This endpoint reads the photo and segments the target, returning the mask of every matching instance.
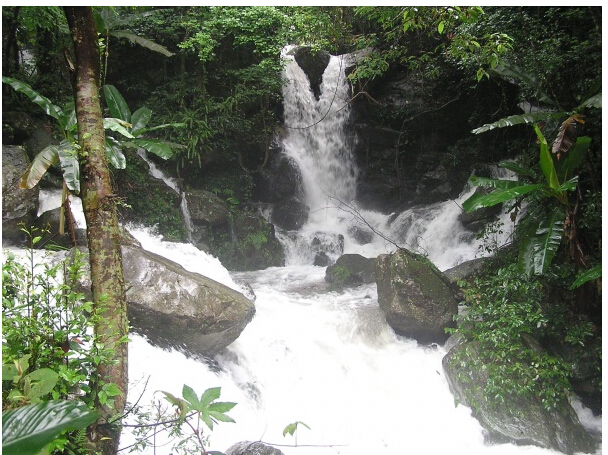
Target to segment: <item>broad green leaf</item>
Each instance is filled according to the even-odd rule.
[[[506,117],[490,124],[486,124],[482,126],[472,130],[472,134],[478,134],[499,128],[509,127],[520,124],[531,124],[551,118],[556,118],[563,117],[565,113],[545,112],[534,112],[536,113],[520,114]]]
[[[486,195],[480,194],[474,194],[463,203],[463,209],[468,213],[482,207],[489,207],[506,201],[511,200],[544,187],[544,184],[534,184],[532,185],[526,185],[504,189],[498,188],[491,193]]]
[[[200,410],[198,407],[199,403],[199,400],[196,394],[193,389],[189,386],[184,384],[182,391],[182,395],[185,400],[190,403],[190,408],[193,410]]]
[[[34,371],[25,376],[24,380],[30,384],[30,389],[26,397],[31,401],[34,401],[51,392],[57,383],[59,375],[54,371],[48,368],[41,368]]]
[[[205,412],[200,412],[199,416],[201,420],[205,423],[210,430],[213,430],[213,419]]]
[[[474,186],[480,186],[494,188],[506,189],[521,186],[521,182],[516,181],[512,180],[494,179],[484,177],[470,176],[469,182]]]
[[[568,179],[579,166],[583,163],[591,142],[591,138],[587,136],[583,136],[578,138],[573,146],[568,151],[562,160],[558,161],[557,170],[560,181],[564,181]]]
[[[168,159],[173,156],[173,152],[170,143],[164,141],[151,139],[132,139],[130,142],[144,149],[150,153],[152,153],[163,159]]]
[[[76,430],[85,428],[97,419],[97,414],[89,409],[84,403],[76,401],[54,400],[28,405],[2,413],[2,455],[37,455],[43,447],[54,440],[64,430]]]
[[[518,85],[517,82],[524,82],[525,85],[529,87],[536,88],[538,98],[541,102],[555,106],[557,103],[546,94],[539,89],[540,84],[536,80],[531,74],[526,72],[521,67],[503,62],[502,65],[501,64],[492,69],[503,78]]]
[[[69,140],[65,140],[58,146],[58,156],[60,165],[65,183],[69,190],[78,194],[80,191],[80,178],[78,153],[73,144]]]
[[[104,118],[103,123],[104,129],[108,130],[108,129],[119,133],[125,137],[130,139],[135,138],[128,129],[131,128],[131,124],[120,119],[116,118]]]
[[[200,403],[205,406],[203,407],[208,407],[211,403],[220,397],[221,392],[221,388],[220,387],[217,387],[213,388],[206,389],[201,396],[200,401]]]
[[[160,53],[168,57],[174,56],[174,53],[170,52],[167,48],[159,44],[135,34],[131,32],[120,30],[115,31],[111,31],[110,35],[120,38],[126,38],[132,42],[155,52]]]
[[[126,102],[118,90],[114,86],[110,85],[104,85],[103,89],[104,93],[105,100],[112,117],[114,117],[129,123],[131,123],[131,112]]]
[[[19,185],[20,189],[31,189],[37,184],[51,166],[59,160],[59,147],[55,145],[49,145],[40,152],[36,156],[30,164],[21,178]]]
[[[170,403],[178,408],[180,412],[180,416],[179,417],[182,422],[185,419],[189,409],[188,402],[187,402],[181,398],[176,397],[169,392],[161,391],[165,396],[165,397]]]
[[[564,231],[564,219],[565,215],[563,207],[560,205],[553,210],[540,224],[536,234],[538,240],[535,244],[533,263],[534,265],[533,272],[539,275],[545,273],[557,251],[561,243]]]
[[[602,277],[602,265],[600,264],[586,271],[580,275],[578,277],[570,287],[571,290],[579,287],[583,284],[589,281],[598,279]]]
[[[116,139],[106,135],[106,152],[108,160],[113,167],[117,169],[126,169],[126,158],[122,151],[122,146]]]
[[[530,169],[509,161],[505,161],[498,164],[498,166],[512,171],[521,176],[527,177],[531,179],[536,179],[536,174]]]
[[[223,413],[224,412],[209,411],[208,414],[211,418],[216,420],[219,421],[230,423],[235,423],[234,419],[233,419],[229,416]]]
[[[20,376],[16,366],[13,364],[3,364],[2,367],[2,381],[13,381]]]
[[[602,95],[603,94],[599,93],[585,100],[577,109],[577,110],[581,109],[585,107],[592,107],[600,109],[602,108]]]
[[[209,405],[208,408],[211,412],[221,413],[225,413],[229,411],[236,406],[237,403],[231,402],[214,402]]]
[[[540,165],[549,187],[556,190],[559,186],[559,182],[554,164],[553,157],[549,150],[548,144],[538,125],[534,124],[534,129],[540,142]]]
[[[131,133],[135,136],[139,135],[145,128],[152,116],[152,112],[149,108],[145,107],[141,107],[134,112],[131,119],[132,123]]]
[[[185,123],[181,122],[177,122],[173,123],[163,124],[148,128],[145,128],[138,130],[138,135],[141,135],[145,133],[154,131],[171,127],[174,128],[180,128],[185,126]]]
[[[63,111],[57,106],[53,104],[50,100],[31,88],[31,86],[23,82],[13,78],[3,76],[2,79],[3,83],[10,85],[16,91],[24,94],[34,103],[40,106],[46,114],[58,120],[63,116]]]
[[[445,25],[445,21],[441,21],[438,25],[438,33],[441,34],[443,33]]]

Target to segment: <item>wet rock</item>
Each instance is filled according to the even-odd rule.
[[[298,230],[306,223],[310,209],[302,200],[294,196],[278,203],[274,206],[271,219],[274,224],[279,227],[286,230]]]
[[[311,88],[317,100],[320,98],[320,87],[322,80],[323,74],[330,60],[330,55],[327,51],[317,50],[310,47],[303,46],[295,49],[294,52],[294,56],[295,60],[307,76],[310,82]]]
[[[283,455],[282,451],[272,446],[259,441],[243,441],[233,445],[226,450],[226,455]]]
[[[581,424],[575,411],[568,402],[562,402],[553,410],[547,411],[539,400],[512,395],[504,397],[505,401],[501,406],[493,405],[483,397],[483,391],[488,380],[487,370],[481,368],[471,369],[462,367],[462,362],[454,360],[461,356],[480,359],[479,344],[474,342],[462,342],[455,345],[443,359],[443,368],[451,390],[457,402],[471,407],[474,415],[486,431],[486,438],[489,443],[512,443],[520,445],[533,445],[570,454],[582,452],[592,454],[595,450],[595,442]]]
[[[332,284],[332,286],[341,288],[375,282],[375,258],[367,258],[357,254],[344,254],[338,258],[335,264],[327,267],[325,281]]]
[[[35,219],[38,208],[38,187],[28,190],[19,188],[19,181],[30,162],[25,150],[20,146],[9,146],[3,145],[2,150],[2,230],[3,246],[10,245],[22,245],[26,240],[26,235],[21,230],[21,222],[29,229]]]
[[[458,300],[447,278],[429,261],[425,258],[405,250],[400,250],[389,255],[382,255],[378,257],[376,270],[376,279],[379,305],[385,315],[387,322],[398,334],[413,338],[423,344],[442,343],[448,338],[444,330],[455,325],[453,318],[458,312]]]

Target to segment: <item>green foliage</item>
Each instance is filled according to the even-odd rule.
[[[288,434],[295,437],[295,444],[297,447],[297,435],[299,427],[302,426],[310,430],[309,426],[303,422],[299,421],[295,421],[295,422],[289,424],[285,427],[283,431],[283,435],[284,437]]]
[[[220,398],[221,392],[221,387],[210,388],[204,391],[199,398],[190,386],[184,385],[182,391],[182,397],[177,397],[168,392],[162,391],[167,401],[172,405],[176,407],[176,412],[179,417],[177,424],[173,431],[179,435],[183,424],[188,425],[193,433],[187,438],[181,440],[176,448],[178,450],[182,450],[188,453],[198,451],[208,453],[205,449],[207,443],[202,434],[203,433],[200,423],[203,422],[212,432],[214,423],[223,422],[229,422],[234,423],[234,420],[226,414],[237,404],[230,402],[222,402],[216,401]],[[194,446],[190,448],[186,447],[189,440],[194,441]]]
[[[24,231],[30,235],[31,243],[21,259],[8,252],[3,263],[2,320],[3,344],[2,348],[3,368],[2,389],[4,410],[19,408],[24,405],[53,400],[77,400],[93,410],[96,401],[109,404],[120,393],[115,384],[102,382],[99,377],[98,367],[112,361],[114,351],[101,345],[93,333],[93,327],[103,316],[104,309],[103,302],[97,310],[76,288],[85,272],[83,254],[76,249],[65,259],[53,262],[38,259],[34,247],[43,237],[33,229]]]
[[[464,291],[466,310],[460,313],[458,331],[468,340],[480,343],[480,357],[469,358],[466,368],[486,371],[488,379],[483,392],[486,400],[497,406],[502,405],[508,397],[521,397],[540,400],[545,408],[550,410],[567,399],[570,388],[569,377],[572,373],[571,367],[559,358],[539,348],[528,340],[537,339],[563,331],[565,327],[558,317],[560,304],[547,311],[542,303],[548,294],[542,283],[536,279],[520,274],[513,263],[485,276],[476,278],[471,284],[464,282],[459,283]]]
[[[391,65],[402,65],[411,70],[420,70],[430,79],[436,78],[440,72],[440,63],[442,59],[475,72],[477,81],[489,76],[488,71],[496,67],[499,63],[512,49],[512,39],[504,33],[485,33],[476,25],[484,19],[484,11],[479,7],[425,7],[405,6],[373,7],[355,7],[355,14],[370,24],[372,31],[359,40],[358,47],[363,48],[372,47],[381,51],[369,54],[348,77],[353,82],[372,79],[385,73]]]
[[[38,455],[44,447],[53,442],[64,431],[85,428],[97,419],[97,414],[89,409],[84,403],[74,401],[58,400],[53,400],[24,406],[2,413],[2,452],[6,455]]]

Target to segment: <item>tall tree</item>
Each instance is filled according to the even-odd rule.
[[[108,401],[96,399],[101,416],[90,435],[91,442],[103,455],[116,454],[120,433],[120,417],[124,411],[126,401],[127,381],[127,344],[125,340],[128,328],[125,291],[116,207],[105,150],[105,140],[102,114],[99,97],[100,58],[97,36],[90,7],[64,7],[74,44],[75,58],[75,72],[74,89],[78,128],[81,169],[81,196],[87,227],[93,298],[96,307],[105,312],[95,328],[96,335],[105,346],[114,350],[114,358],[101,361],[96,384],[92,384],[92,390],[98,390],[106,384],[115,384],[121,393]]]

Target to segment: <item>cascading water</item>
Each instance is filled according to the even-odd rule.
[[[415,244],[444,270],[476,255],[478,245],[464,234],[458,220],[459,206],[453,201],[391,217],[369,211],[348,212],[348,207],[337,208],[336,198],[352,207],[356,178],[344,125],[348,113],[336,99],[346,94],[340,83],[331,109],[323,121],[309,129],[290,129],[284,144],[302,172],[311,217],[297,237],[304,241],[291,241],[296,234],[282,235],[291,250],[288,266],[253,272],[228,273],[216,259],[188,244],[166,242],[146,228],[128,227],[144,248],[178,262],[187,269],[212,278],[240,291],[247,282],[255,292],[256,315],[239,338],[208,364],[186,357],[182,353],[152,346],[142,336],[132,335],[129,355],[130,401],[143,405],[162,398],[159,389],[180,397],[184,383],[200,394],[209,387],[222,387],[221,400],[239,403],[228,413],[237,423],[221,423],[202,433],[210,436],[210,449],[224,451],[235,442],[261,440],[275,445],[287,455],[429,455],[440,454],[495,455],[505,454],[558,455],[555,451],[526,446],[484,444],[483,431],[467,407],[455,405],[442,369],[443,347],[421,347],[414,341],[393,334],[378,308],[376,285],[359,286],[340,293],[323,291],[325,268],[311,265],[310,244],[313,237],[331,243],[340,234],[344,236],[344,251],[370,257],[395,250],[395,245],[377,235],[363,246],[350,233],[353,227],[370,230],[368,225],[403,244]],[[309,126],[323,118],[333,98],[341,62],[332,57],[317,103],[299,69],[287,65],[287,76],[306,86],[288,86],[294,98],[286,98],[286,123],[290,126]],[[164,443],[166,436],[159,434],[144,452],[148,455],[168,455],[176,451]],[[585,425],[601,435],[601,421],[577,404],[577,410]],[[284,427],[297,421],[307,424],[299,427],[296,438],[282,435]],[[135,441],[128,427],[124,430],[121,446],[125,448]],[[466,190],[456,203],[460,204],[472,190]],[[315,115],[302,111],[317,110]]]

